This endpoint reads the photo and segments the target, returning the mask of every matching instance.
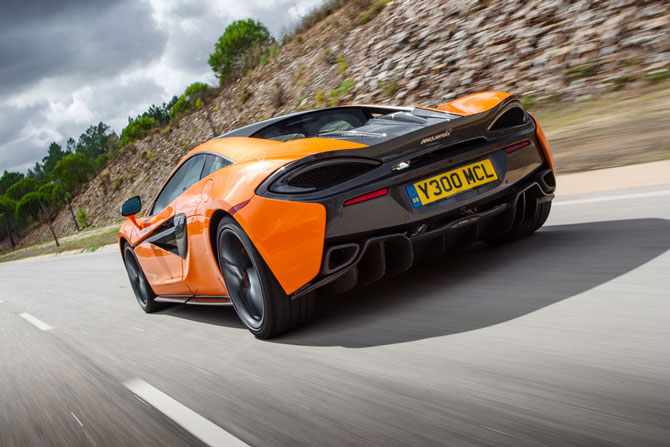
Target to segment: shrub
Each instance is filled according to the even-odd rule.
[[[160,126],[160,123],[155,119],[148,116],[142,116],[134,120],[130,120],[128,126],[122,130],[120,142],[121,146],[125,146],[144,137],[151,130]]]
[[[328,65],[333,65],[337,63],[338,61],[337,57],[335,55],[330,49],[327,49],[323,51],[322,56],[323,61]]]
[[[275,107],[279,107],[284,104],[284,100],[285,100],[284,96],[284,91],[282,85],[277,81],[275,81],[274,86],[275,86],[274,90],[272,94],[271,102]]]
[[[646,74],[645,78],[647,81],[652,83],[661,81],[670,78],[670,69],[658,69],[660,70],[655,70],[651,71]]]
[[[196,101],[187,100],[186,97],[194,94],[199,92],[208,90],[210,87],[208,84],[200,82],[195,82],[187,87],[182,95],[178,99],[172,107],[169,114],[171,119],[173,119],[180,114],[183,113],[193,106],[198,104],[196,99]]]
[[[76,216],[77,223],[78,223],[80,227],[84,228],[89,226],[90,224],[90,218],[88,214],[84,208],[80,207],[79,206]]]
[[[336,89],[330,91],[330,98],[328,102],[328,106],[334,106],[338,105],[341,98],[347,95],[352,92],[355,86],[355,81],[350,79],[346,79],[340,82],[340,86]]]
[[[251,90],[247,87],[245,87],[240,94],[238,98],[240,105],[244,105],[249,99],[253,94],[253,91]]]
[[[340,75],[343,75],[347,68],[347,65],[344,59],[344,56],[341,55],[337,57],[338,68]]]
[[[301,34],[313,27],[314,25],[330,15],[339,8],[343,6],[348,0],[328,0],[320,6],[310,11],[302,17],[300,22],[293,32],[284,36],[284,42],[288,41],[294,36]]]
[[[379,82],[378,88],[382,89],[384,96],[390,97],[394,95],[399,89],[399,85],[397,79],[393,78]]]
[[[569,83],[575,80],[595,75],[598,71],[599,68],[597,64],[585,64],[564,70],[564,76],[567,82]]]
[[[317,108],[322,107],[326,104],[323,103],[325,102],[324,93],[322,89],[318,89],[315,94],[315,104]]]
[[[367,23],[376,17],[385,7],[392,0],[375,0],[372,4],[367,10],[360,15],[358,21],[359,25],[363,25]]]
[[[528,109],[533,107],[536,103],[536,102],[533,97],[528,96],[524,96],[526,97],[521,97],[520,100],[522,107],[527,110]]]

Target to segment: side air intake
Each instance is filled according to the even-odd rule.
[[[496,119],[489,129],[493,131],[505,129],[522,125],[527,122],[527,114],[519,107],[513,107],[506,111]]]

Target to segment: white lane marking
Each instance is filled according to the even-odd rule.
[[[498,430],[485,426],[481,426],[481,427],[494,432],[506,435],[509,436],[513,436],[509,434],[500,430]]]
[[[0,300],[0,304],[3,303],[5,302],[2,300]]]
[[[82,423],[72,411],[71,414],[74,418],[79,424],[82,428],[83,426],[83,424]]]
[[[626,194],[596,198],[584,199],[569,200],[563,201],[555,201],[552,206],[560,206],[580,204],[584,204],[602,202],[615,201],[620,200],[653,197],[670,195],[670,191],[654,191],[654,192]]]
[[[51,327],[51,326],[44,322],[31,315],[28,313],[23,313],[19,315],[19,316],[43,331],[48,331],[54,328]]]
[[[203,373],[207,375],[208,375],[212,376],[213,375],[209,372],[203,369],[196,366],[193,366],[194,369],[198,370]]]
[[[138,331],[143,332],[144,332],[144,330],[140,328],[134,327],[132,328]]]
[[[138,378],[134,378],[123,383],[131,391],[139,397],[150,404],[195,436],[208,445],[213,447],[248,446],[248,445],[205,418],[201,416],[156,388]]]

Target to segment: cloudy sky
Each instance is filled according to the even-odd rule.
[[[118,134],[127,123],[127,119],[143,112],[152,104],[160,104],[181,93],[188,84],[197,81],[216,83],[207,61],[217,39],[232,21],[251,17],[264,23],[277,38],[306,12],[320,4],[323,0],[10,0],[1,0],[0,5],[0,173],[5,170],[25,171],[44,156],[51,140],[63,144],[68,137],[76,138],[90,125],[102,121],[110,125]]]

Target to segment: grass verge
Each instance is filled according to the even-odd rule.
[[[116,243],[117,239],[118,227],[110,228],[106,227],[98,232],[92,231],[90,234],[75,238],[64,238],[60,242],[60,247],[57,247],[53,241],[51,243],[35,245],[7,252],[0,256],[0,262],[5,262],[18,260],[37,256],[59,254],[72,251],[77,252],[93,252],[106,245]]]

